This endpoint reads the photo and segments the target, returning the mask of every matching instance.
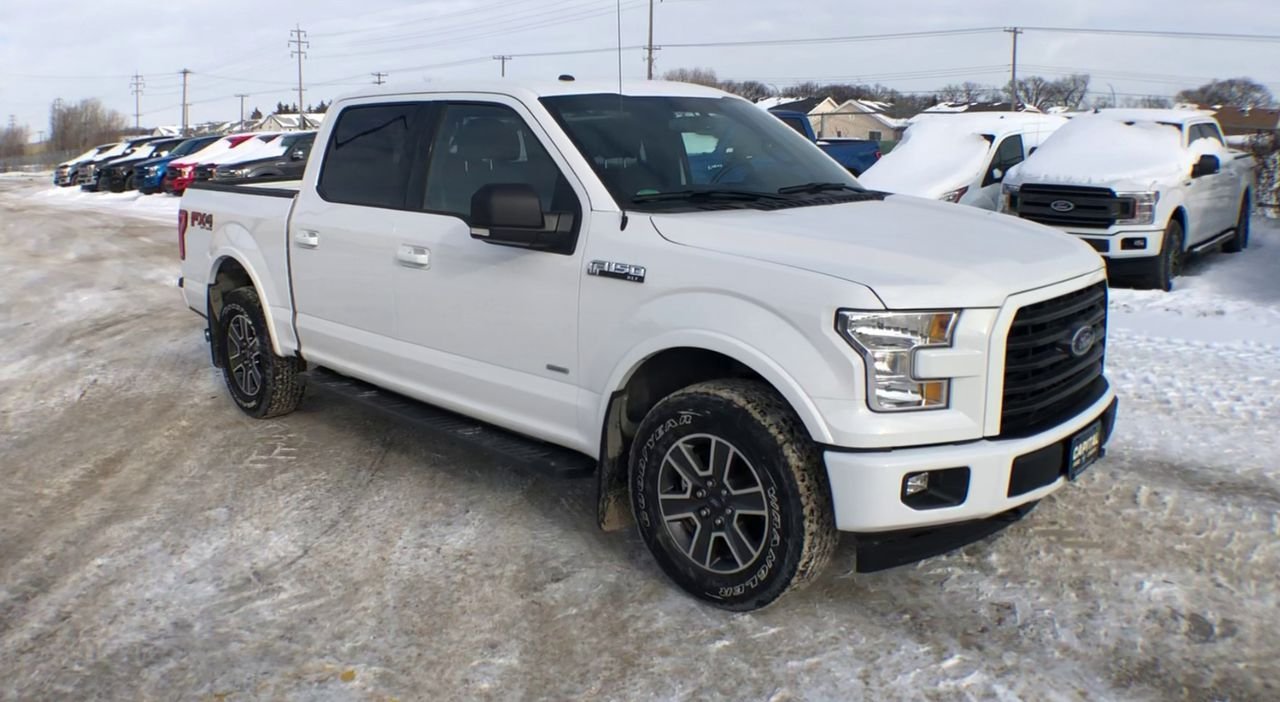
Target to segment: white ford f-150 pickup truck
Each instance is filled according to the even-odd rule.
[[[806,139],[748,102],[711,89],[659,81],[611,87],[564,78],[553,82],[438,86],[364,93],[338,100],[331,108],[300,182],[193,185],[181,201],[179,236],[185,303],[207,319],[206,335],[235,404],[254,418],[285,414],[299,405],[304,383],[369,401],[381,393],[386,408],[545,472],[597,476],[599,526],[618,529],[634,521],[660,567],[687,592],[731,610],[761,607],[812,578],[830,559],[840,530],[874,544],[904,533],[945,535],[1011,520],[1074,478],[1100,455],[1114,423],[1116,398],[1103,373],[1108,295],[1103,261],[1088,245],[1054,230],[990,212],[869,191]]]
[[[1064,230],[1085,240],[1107,259],[1114,277],[1133,277],[1146,287],[1169,291],[1186,255],[1218,246],[1231,254],[1244,250],[1248,243],[1254,163],[1249,154],[1227,148],[1219,124],[1207,113],[1189,110],[1143,109],[1109,109],[1075,117],[1024,162],[1014,167],[1004,181],[1003,211]]]

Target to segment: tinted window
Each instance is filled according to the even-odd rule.
[[[1207,123],[1193,125],[1190,129],[1190,135],[1189,142],[1193,143],[1197,140],[1202,139],[1212,139],[1222,144],[1224,141],[1219,130],[1215,125]]]
[[[1013,135],[1004,139],[1000,144],[992,161],[991,167],[984,182],[984,187],[1002,179],[1008,170],[1024,160],[1023,151],[1023,142],[1020,135]],[[997,169],[1001,171],[999,175],[995,174]]]
[[[544,212],[566,212],[576,210],[574,196],[560,170],[520,116],[505,106],[474,104],[447,105],[441,115],[431,153],[424,206],[427,210],[469,217],[472,197],[483,185],[518,183],[530,185],[538,193]]]
[[[318,190],[323,198],[332,202],[378,207],[404,208],[409,175],[413,160],[412,137],[414,124],[419,108],[413,104],[398,104],[348,108],[342,111],[332,132],[319,179]]]

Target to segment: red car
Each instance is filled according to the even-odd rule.
[[[162,182],[162,188],[164,192],[180,196],[195,179],[196,168],[200,163],[231,149],[254,137],[256,133],[244,133],[226,136],[210,144],[200,151],[182,159],[168,164]]]

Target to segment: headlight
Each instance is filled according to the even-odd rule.
[[[894,312],[867,312],[842,310],[837,313],[836,329],[864,358],[868,371],[868,404],[873,411],[897,411],[946,408],[949,402],[950,379],[917,379],[912,371],[917,349],[950,346],[959,312],[951,311],[898,313]]]
[[[1016,214],[1018,209],[1017,202],[1020,190],[1020,186],[1016,184],[1009,184],[1007,183],[1002,185],[999,207],[999,211],[1003,213]]]
[[[1116,225],[1149,225],[1154,223],[1156,206],[1159,199],[1159,192],[1123,192],[1116,194],[1123,208],[1116,220]]]
[[[961,199],[968,191],[968,187],[965,186],[946,193],[939,198],[941,201],[955,203],[959,203]]]

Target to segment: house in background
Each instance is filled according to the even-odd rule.
[[[1221,125],[1224,135],[1228,137],[1237,136],[1250,136],[1277,133],[1280,129],[1280,110],[1272,108],[1243,108],[1232,106],[1223,106],[1213,107],[1199,106],[1200,109],[1211,112]]]
[[[307,113],[303,114],[289,113],[282,114],[276,113],[265,117],[252,127],[252,131],[293,131],[318,129],[325,117],[325,113]]]
[[[850,100],[840,103],[829,97],[790,98],[767,98],[756,103],[761,108],[769,110],[776,109],[803,113],[807,115],[818,138],[845,138],[868,139],[878,141],[892,141],[900,139],[907,121],[890,117],[886,112],[891,106],[887,103],[862,100]]]

